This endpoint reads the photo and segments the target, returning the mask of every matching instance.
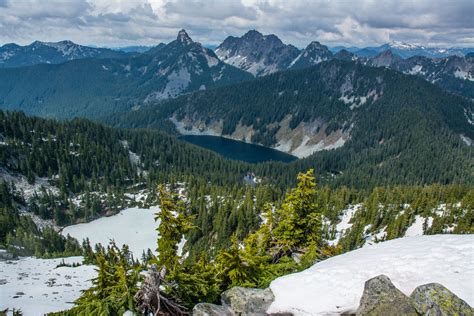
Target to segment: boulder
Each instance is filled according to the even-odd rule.
[[[371,315],[397,316],[401,315],[414,316],[418,315],[410,302],[410,299],[393,285],[390,279],[384,275],[380,275],[365,282],[364,292],[361,298],[359,307],[356,312],[356,315],[360,316]]]
[[[449,316],[453,315],[464,316],[474,316],[474,310],[465,302],[441,284],[433,283],[422,285],[417,287],[410,296],[413,305],[418,313],[422,315],[433,316]]]
[[[233,316],[235,315],[229,308],[224,306],[207,303],[200,303],[196,305],[195,305],[193,309],[192,315],[195,316]]]
[[[240,287],[234,287],[222,293],[221,298],[222,304],[229,307],[234,312],[239,315],[251,315],[255,316],[260,315],[266,315],[266,311],[274,300],[274,296],[272,292],[269,288],[265,289],[246,288]]]

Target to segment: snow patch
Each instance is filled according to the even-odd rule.
[[[413,66],[411,70],[408,71],[408,74],[415,75],[421,73],[422,68],[424,67],[421,65],[416,65],[414,66]],[[424,73],[424,72],[422,73],[423,75]]]
[[[325,150],[329,150],[339,148],[345,144],[346,140],[342,136],[335,141],[334,143],[326,144],[325,140],[321,140],[321,141],[315,144],[308,144],[310,138],[305,135],[301,144],[296,148],[290,152],[293,156],[294,155],[299,158],[303,158],[309,156],[315,152]]]
[[[166,85],[163,90],[150,93],[145,99],[145,103],[154,100],[161,100],[176,97],[186,89],[191,81],[191,75],[186,68],[182,68],[178,71],[174,71],[167,77],[168,81]]]
[[[474,144],[472,139],[464,135],[460,134],[460,137],[463,142],[467,145],[469,146],[473,146],[473,144]]]
[[[430,235],[396,239],[380,243],[336,256],[315,264],[310,268],[302,272],[281,277],[273,281],[270,287],[275,296],[275,300],[266,313],[292,313],[296,315],[338,315],[342,313],[354,313],[358,307],[363,291],[365,281],[381,274],[388,276],[397,288],[408,296],[419,285],[435,282],[442,284],[470,305],[474,306],[474,293],[472,283],[466,280],[474,280],[474,235]]]
[[[413,223],[410,227],[408,227],[407,231],[406,231],[404,236],[406,237],[410,237],[419,236],[423,235],[424,231],[423,230],[423,225],[425,221],[425,220],[422,216],[418,215],[415,216],[415,220]]]
[[[141,257],[143,251],[150,249],[155,252],[157,245],[157,234],[156,229],[159,225],[159,222],[155,222],[155,213],[159,212],[160,209],[157,205],[148,209],[138,208],[128,208],[115,215],[108,217],[103,217],[88,223],[79,224],[65,227],[62,232],[63,236],[69,235],[81,241],[89,237],[92,246],[99,243],[106,247],[109,243],[113,239],[120,248],[126,243],[136,259]]]
[[[169,119],[175,126],[179,133],[183,135],[200,135],[217,136],[221,136],[221,134],[209,128],[200,129],[193,125],[189,127],[185,122],[179,121],[174,117],[173,117]]]
[[[340,222],[336,225],[335,229],[336,231],[335,235],[335,239],[329,241],[327,242],[331,245],[337,245],[340,239],[346,232],[348,230],[354,225],[350,222],[357,211],[358,211],[362,208],[362,204],[355,204],[357,205],[350,206],[342,211],[342,215],[340,217]]]
[[[0,179],[8,183],[13,183],[18,191],[22,191],[25,199],[27,200],[32,197],[36,194],[41,194],[43,188],[51,193],[55,195],[59,194],[59,190],[55,187],[50,184],[48,178],[41,177],[35,177],[35,183],[33,184],[28,183],[27,178],[21,174],[15,175],[3,168],[0,168]]]
[[[211,68],[219,64],[219,60],[218,59],[214,57],[209,55],[204,51],[204,54],[203,54],[205,57],[209,68]]]
[[[0,294],[0,311],[9,308],[21,309],[24,315],[43,315],[51,312],[55,312],[71,308],[74,306],[72,302],[79,298],[81,291],[91,287],[91,279],[96,276],[95,266],[91,265],[83,265],[76,267],[63,267],[55,268],[64,260],[65,264],[82,263],[82,257],[75,257],[51,259],[39,259],[32,257],[26,257],[18,260],[4,261],[0,261]]]
[[[465,80],[474,81],[474,77],[471,73],[460,69],[455,69],[457,70],[453,73],[454,77]]]

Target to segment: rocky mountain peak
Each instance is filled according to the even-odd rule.
[[[262,33],[261,33],[256,30],[250,30],[242,36],[242,39],[249,40],[255,40],[260,39],[264,37]]]
[[[189,36],[187,32],[183,29],[182,29],[178,32],[177,41],[186,45],[193,43],[193,41]]]
[[[342,49],[334,55],[334,58],[339,60],[350,61],[355,59],[357,57],[352,53],[350,52],[345,49]]]
[[[402,59],[401,57],[395,54],[389,49],[382,52],[376,56],[371,60],[371,64],[372,66],[381,67],[387,67],[398,61]]]
[[[228,37],[215,51],[218,57],[223,61],[236,67],[249,72],[255,76],[260,76],[269,74],[281,70],[286,69],[291,62],[299,54],[299,50],[294,46],[284,44],[277,36],[272,34],[268,35],[264,35],[255,30],[250,30],[241,37]]]

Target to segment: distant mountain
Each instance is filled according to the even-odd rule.
[[[327,47],[323,45],[316,41],[312,41],[305,49],[303,49],[300,53],[291,63],[288,67],[293,69],[298,68],[303,68],[315,65],[321,62],[332,58],[334,56]]]
[[[253,29],[241,37],[228,37],[216,50],[216,54],[225,62],[248,72],[256,76],[263,76],[288,69],[306,68],[328,60],[335,59],[347,61],[356,61],[362,64],[377,67],[387,67],[408,74],[417,75],[449,91],[474,99],[473,64],[474,60],[468,52],[466,57],[464,53],[470,50],[469,48],[428,48],[417,45],[399,42],[394,42],[376,47],[369,47],[361,49],[356,47],[350,47],[346,49],[342,46],[334,47],[330,49],[316,41],[312,42],[295,56],[297,49],[293,46],[284,44],[274,35],[263,35]],[[422,72],[416,70],[423,66]],[[445,55],[449,57],[435,57]]]
[[[39,64],[57,64],[72,60],[88,58],[122,58],[131,56],[126,52],[103,48],[97,48],[79,45],[70,41],[50,42],[44,42],[36,41],[31,44],[26,46],[21,46],[14,44],[7,44],[0,47],[0,68],[7,68],[29,66]]]
[[[78,116],[89,117],[106,116],[113,112],[137,108],[147,103],[175,97],[184,93],[252,79],[251,74],[221,62],[212,51],[193,41],[183,29],[175,40],[166,45],[160,45],[146,53],[135,57],[116,59],[83,59],[70,61],[59,65],[49,65],[45,64],[20,68],[0,69],[0,108],[11,110],[21,110],[29,113],[43,116],[64,118]]]
[[[375,66],[381,66],[388,67],[403,73],[418,76],[451,92],[465,96],[474,100],[474,57],[455,56],[451,56],[443,58],[431,58],[420,56],[416,56],[405,59],[396,56],[390,51],[386,51],[368,61],[368,64]]]
[[[349,61],[354,61],[358,59],[358,57],[354,54],[344,49],[342,49],[333,55],[333,58],[338,60]]]
[[[342,49],[345,49],[361,57],[373,57],[385,51],[390,50],[396,55],[402,58],[409,58],[415,56],[421,56],[433,58],[439,58],[451,56],[464,56],[470,52],[474,52],[474,48],[458,48],[454,47],[450,48],[430,47],[396,41],[379,46],[360,48],[354,47],[346,48],[342,46],[334,47],[331,51],[336,52]]]
[[[390,50],[386,50],[368,60],[368,64],[372,66],[379,67],[389,67],[394,64],[401,62],[403,59],[399,56],[395,54]]]
[[[332,54],[328,47],[323,45],[316,41],[311,42],[307,47],[301,50],[291,45],[285,45],[276,35],[263,35],[257,31],[251,30],[239,38],[230,36],[220,45],[216,48],[215,52],[222,61],[249,72],[256,76],[263,76],[287,69],[295,69],[309,67],[332,58]]]
[[[113,50],[120,51],[128,53],[143,53],[149,50],[155,46],[148,46],[138,45],[136,46],[131,46],[117,47],[113,48]]]
[[[262,76],[282,70],[287,69],[294,60],[300,53],[299,49],[291,45],[285,45],[276,35],[263,35],[257,31],[252,30],[240,37],[235,37],[231,36],[225,39],[223,43],[216,48],[215,52],[221,60],[229,64],[249,72],[255,76]]]

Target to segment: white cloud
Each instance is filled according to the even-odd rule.
[[[151,45],[172,40],[179,29],[186,28],[194,39],[204,43],[217,44],[229,35],[239,36],[251,29],[257,29],[264,33],[274,33],[287,42],[302,47],[314,39],[329,45],[343,44],[363,46],[381,44],[391,40],[409,41],[426,45],[457,46],[474,46],[474,0],[439,0],[435,2],[427,0],[408,1],[388,0],[361,0],[357,1],[339,0],[291,0],[85,0],[24,0],[18,1],[0,0],[0,43],[16,42],[24,45],[35,40],[54,41],[69,39],[79,43],[111,46],[139,44]]]

